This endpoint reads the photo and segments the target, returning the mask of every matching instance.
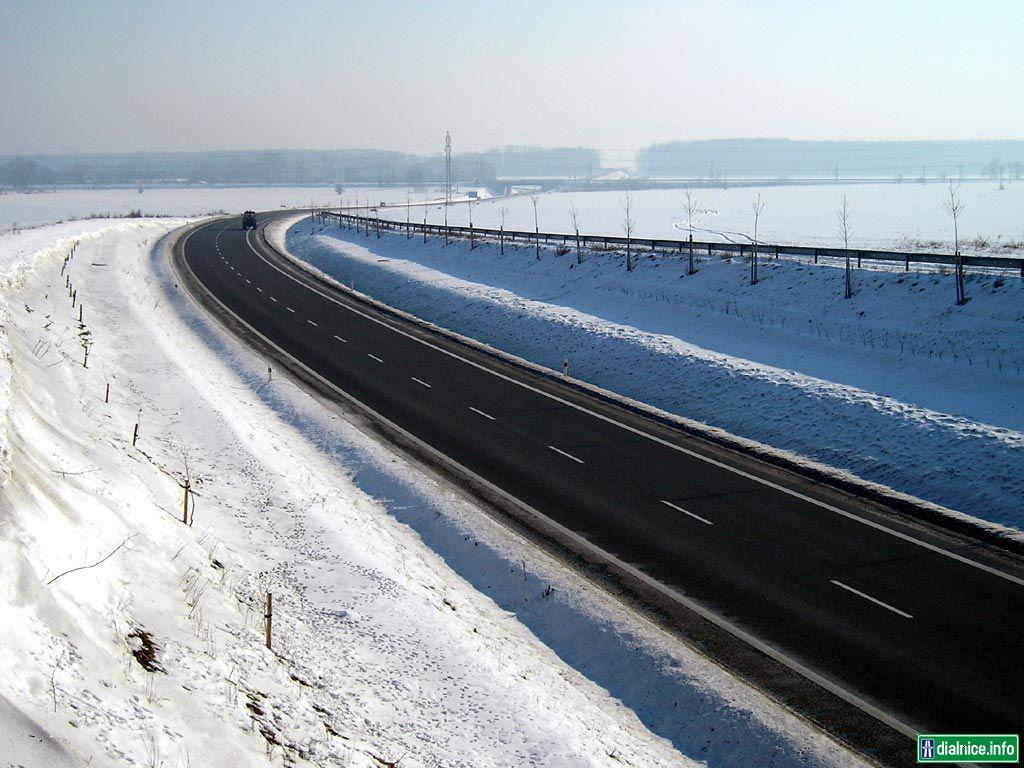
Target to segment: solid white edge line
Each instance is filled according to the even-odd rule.
[[[492,421],[496,421],[495,417],[492,416],[472,406],[468,406],[470,410]]]
[[[833,579],[829,581],[834,585],[850,592],[908,619],[913,619],[912,615],[899,609],[876,598],[839,581]]]
[[[715,524],[713,522],[692,512],[674,504],[672,502],[662,499],[661,503],[673,509],[710,526]]]
[[[432,388],[432,385],[415,377],[411,377],[412,380],[418,383],[427,388]]]
[[[585,464],[585,461],[574,456],[554,446],[548,445],[547,447],[553,451],[580,464]]]
[[[771,481],[671,442],[567,400],[463,357],[394,326],[359,309],[345,304],[314,286],[297,279],[271,262],[250,243],[250,247],[258,258],[285,277],[343,308],[419,343],[483,371],[625,430],[702,461],[857,522],[1016,584],[1024,587],[1024,579],[1012,575],[893,529]]]
[[[206,289],[209,296],[225,311],[270,347],[294,361],[299,367],[331,389],[344,399],[359,406],[437,460],[457,468],[485,488],[542,521],[583,550],[606,560],[652,589],[670,598],[746,643],[880,721],[911,738],[928,729],[903,723],[859,696],[749,633],[690,598],[676,591],[593,544],[583,537],[540,512],[405,430],[310,368],[254,328]],[[189,230],[182,243],[183,250],[188,238],[194,230]],[[186,260],[183,260],[185,267],[192,271]]]

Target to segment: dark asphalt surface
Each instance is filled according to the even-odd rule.
[[[553,384],[538,385],[531,376],[499,362],[470,356],[490,372],[395,331],[399,321],[376,322],[362,315],[382,316],[364,303],[337,290],[329,299],[271,265],[277,258],[233,219],[215,221],[194,230],[184,245],[185,262],[207,289],[248,325],[359,401],[504,491],[909,726],[933,732],[1022,732],[1024,721],[1024,571],[1016,561],[993,556],[976,543],[898,519],[797,475],[761,468],[747,456],[727,460],[738,472],[645,436],[666,434],[638,416],[622,418],[634,431],[589,413],[588,397]],[[701,441],[677,433],[669,442],[697,454],[712,456]],[[461,346],[436,339],[432,342],[467,358]],[[777,488],[780,478],[804,499]],[[819,498],[849,513],[850,517],[817,502]]]

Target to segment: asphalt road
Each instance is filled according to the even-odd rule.
[[[328,289],[288,267],[236,219],[221,219],[195,229],[183,244],[185,263],[207,290],[244,323],[344,392],[489,483],[662,584],[687,601],[849,694],[850,699],[880,710],[902,731],[1020,733],[1024,728],[1024,574],[1018,560],[996,556],[977,543],[908,521],[797,475],[765,467],[749,457],[733,455],[623,411],[621,415],[581,394],[443,340],[427,337],[344,292]]]

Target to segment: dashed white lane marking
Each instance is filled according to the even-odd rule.
[[[369,357],[381,363],[385,362],[380,358],[372,354],[368,353],[367,353]]]
[[[332,337],[334,338],[340,342],[345,343],[347,343],[347,340],[339,336],[335,335]]]
[[[278,301],[275,297],[271,296],[270,295],[270,299],[274,302],[276,303]]]
[[[470,406],[469,409],[474,412],[492,421],[496,421],[495,417],[492,416],[474,407]]]
[[[251,280],[247,279],[246,280],[247,284],[250,284],[251,286]]]
[[[431,385],[424,381],[415,377],[411,377],[413,381],[417,382],[418,383],[427,388],[432,388],[432,385]]]
[[[713,522],[666,500],[660,500],[662,504],[691,517],[699,521],[708,525],[713,525]]]
[[[256,289],[259,292],[263,293],[263,289],[257,286]]]
[[[315,327],[318,327],[318,324],[316,322],[307,319],[307,323]]]
[[[912,615],[888,604],[863,592],[836,580],[830,580],[832,584],[861,597],[871,602],[908,619],[913,619]]]
[[[554,446],[548,445],[549,449],[580,464],[584,464],[584,461]]]
[[[287,311],[292,312],[290,313],[295,313],[295,310],[290,307],[286,307]]]

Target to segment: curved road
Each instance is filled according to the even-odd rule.
[[[227,311],[276,352],[294,358],[312,376],[380,415],[404,434],[451,459],[486,486],[554,522],[556,529],[586,546],[597,547],[717,624],[909,736],[913,731],[1019,733],[1024,727],[1024,569],[1018,559],[992,553],[976,542],[908,520],[813,481],[711,445],[479,353],[378,310],[349,293],[326,285],[281,258],[236,219],[219,219],[195,228],[179,245],[182,276],[195,279]]]

